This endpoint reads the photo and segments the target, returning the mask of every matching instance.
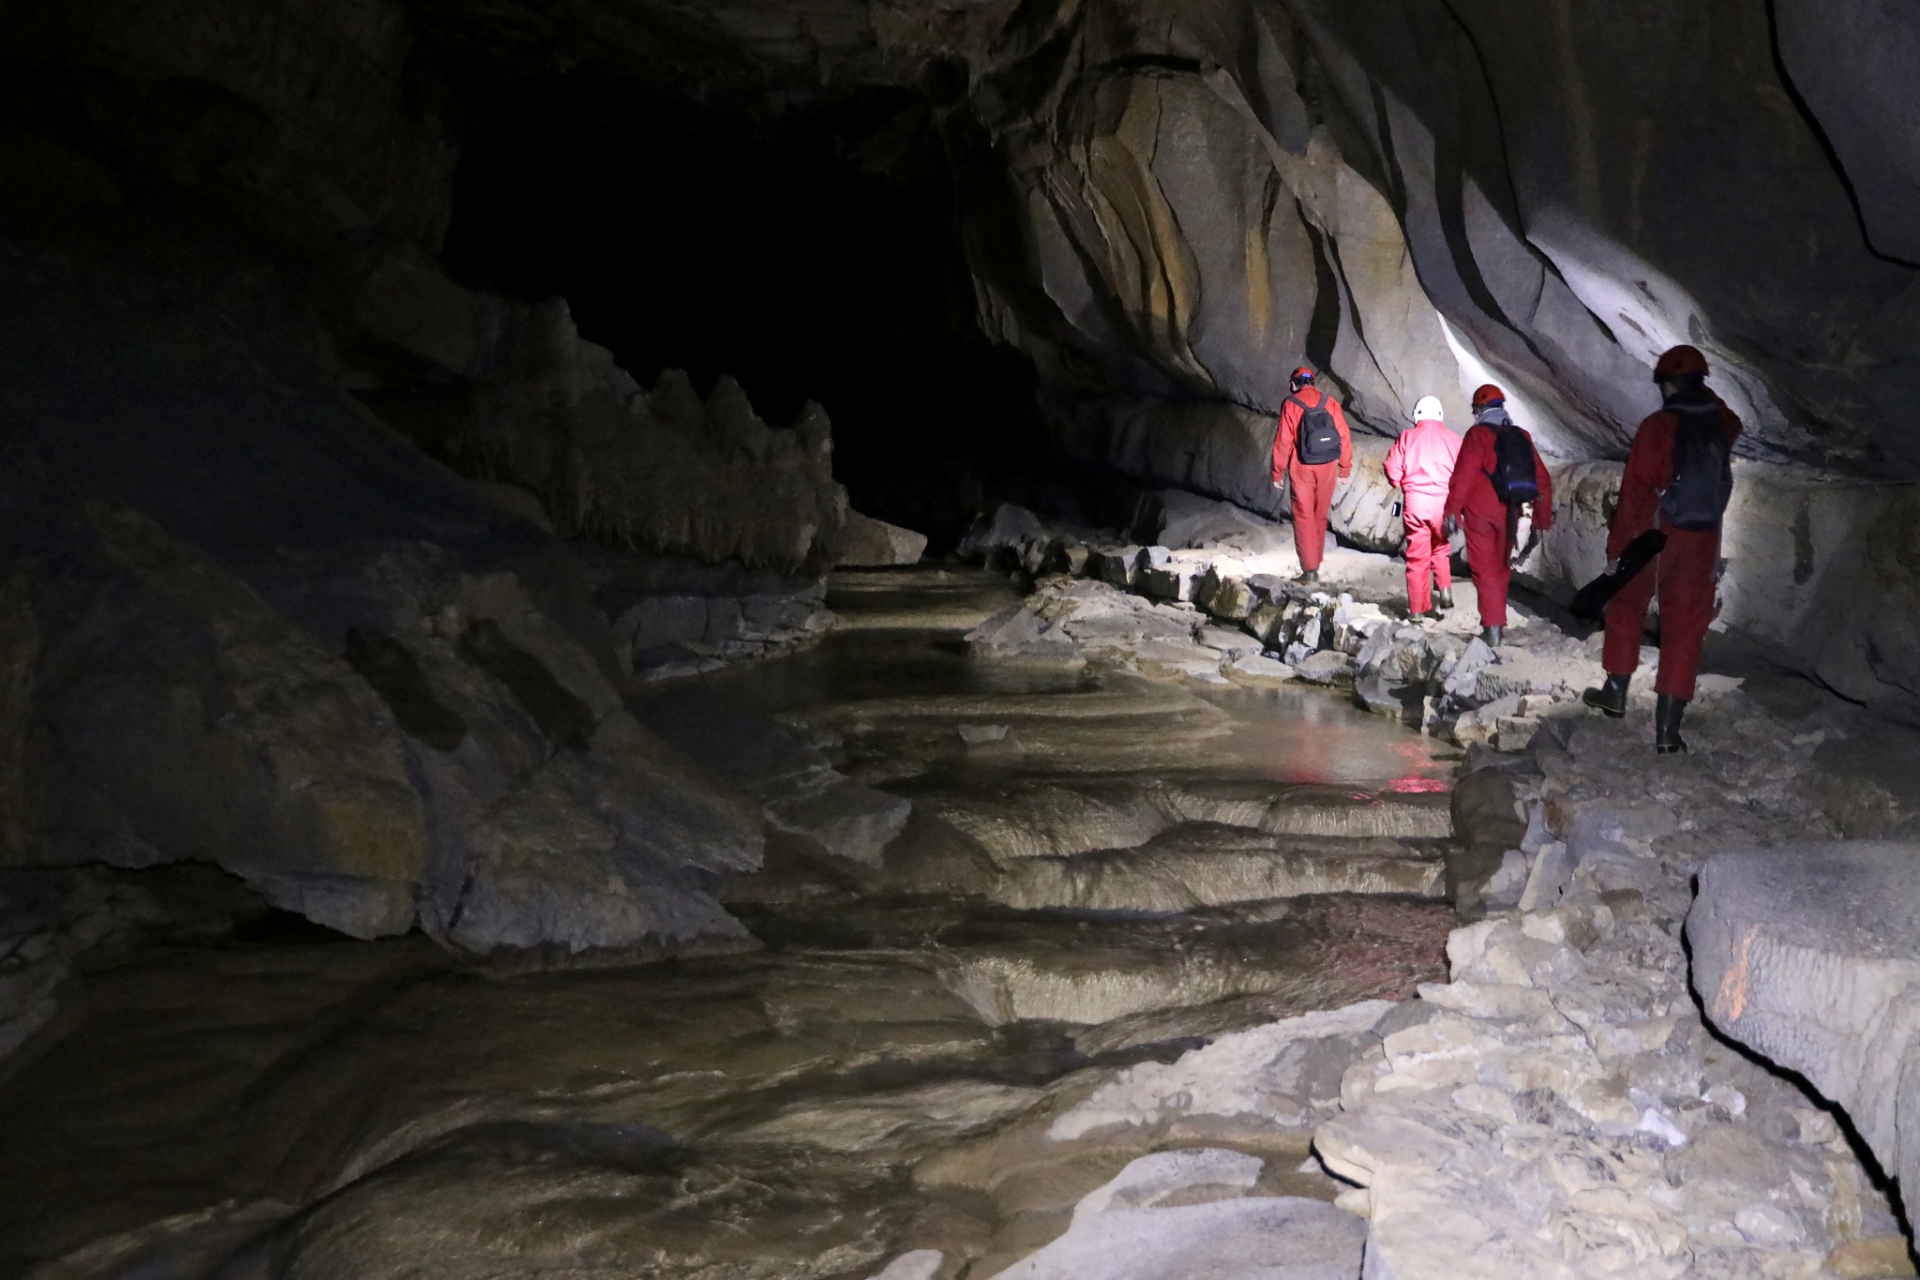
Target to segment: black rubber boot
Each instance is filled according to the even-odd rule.
[[[1319,581],[1319,576],[1316,570],[1303,570],[1296,580],[1297,582],[1307,585],[1317,585]]]
[[[1609,673],[1602,687],[1585,689],[1581,698],[1586,705],[1599,710],[1611,718],[1621,718],[1625,716],[1630,675],[1617,675]]]
[[[1658,754],[1685,753],[1688,749],[1679,732],[1681,722],[1688,700],[1660,693],[1657,697],[1655,717],[1655,747]]]
[[[1488,626],[1483,628],[1480,638],[1490,647],[1497,647],[1503,642],[1504,626]]]
[[[1439,609],[1450,610],[1455,607],[1452,593],[1450,588],[1441,588],[1436,592],[1435,601]]]

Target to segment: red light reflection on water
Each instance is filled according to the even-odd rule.
[[[1450,785],[1445,781],[1438,779],[1410,776],[1394,780],[1387,786],[1386,791],[1397,793],[1425,793],[1444,792],[1450,790]]]

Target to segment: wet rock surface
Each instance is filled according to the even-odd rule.
[[[1152,619],[1191,613],[1136,598],[1138,634],[1096,630],[1092,655],[1068,664],[986,656],[962,638],[1006,608],[1007,592],[981,573],[853,574],[829,601],[847,629],[809,653],[635,704],[694,760],[737,738],[736,781],[771,809],[817,784],[912,805],[877,862],[835,851],[827,828],[779,831],[764,870],[736,880],[725,900],[768,950],[640,972],[476,980],[422,945],[146,951],[70,983],[87,1021],[32,1053],[0,1088],[0,1139],[33,1157],[9,1174],[6,1236],[21,1261],[67,1257],[46,1274],[201,1274],[229,1260],[287,1276],[430,1267],[455,1276],[647,1257],[672,1275],[1107,1275],[1260,1267],[1324,1276],[1389,1275],[1898,1275],[1903,1241],[1888,1199],[1818,1099],[1712,1037],[1691,998],[1680,934],[1694,868],[1726,843],[1826,836],[1851,791],[1822,783],[1815,757],[1869,728],[1858,712],[1774,681],[1704,700],[1689,721],[1692,755],[1655,761],[1639,721],[1538,714],[1523,747],[1470,746],[1470,771],[1450,798],[1439,774],[1384,778],[1381,738],[1341,739],[1339,725],[1389,725],[1322,692],[1227,689],[1172,674],[1134,675],[1122,653],[1167,641]],[[1247,719],[1252,705],[1317,698],[1308,754]],[[99,1035],[180,1082],[128,1095],[96,1067]],[[1471,874],[1444,838],[1480,854],[1478,924],[1428,896]],[[1557,661],[1550,645],[1490,653],[1480,671]],[[787,727],[736,735],[732,707],[751,704]],[[1072,628],[1071,598],[1044,586],[1031,604]],[[222,993],[214,1005],[177,1003],[183,985]]]
[[[27,1155],[6,1165],[5,1266],[64,1274],[204,1275],[224,1264],[284,1275],[380,1274],[412,1268],[477,1277],[564,1265],[651,1266],[672,1274],[864,1276],[915,1248],[951,1273],[993,1275],[1065,1236],[1037,1265],[1085,1270],[1095,1217],[1132,1220],[1168,1259],[1199,1243],[1351,1270],[1360,1233],[1325,1174],[1300,1172],[1307,1127],[1235,1130],[1166,1116],[1122,1130],[1094,1125],[1058,1153],[1046,1129],[1132,1067],[1311,1010],[1398,999],[1441,970],[1450,912],[1435,899],[1448,814],[1442,792],[1394,792],[1386,783],[1445,763],[1407,757],[1388,727],[1354,709],[1216,689],[1216,701],[1094,661],[1073,670],[966,655],[962,637],[1013,595],[977,571],[850,573],[828,598],[844,629],[795,658],[633,696],[619,716],[759,804],[769,836],[762,870],[707,863],[716,891],[764,949],[636,971],[481,977],[420,940],[263,946],[227,931],[96,957],[59,990],[66,1025],[45,1027],[0,1088],[0,1144]],[[1140,1156],[1227,1143],[1231,1177],[1147,1167],[1100,1191]],[[464,893],[538,892],[555,912],[566,878],[517,862]],[[146,1063],[148,1086],[131,1091],[99,1046]],[[602,915],[640,905],[604,888],[578,900]]]

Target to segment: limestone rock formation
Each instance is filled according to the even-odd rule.
[[[581,339],[563,299],[530,306],[452,284],[423,262],[376,266],[358,288],[352,315],[361,332],[459,377],[446,385],[419,387],[366,373],[365,399],[397,426],[470,474],[513,483],[537,494],[561,534],[591,536],[618,547],[684,556],[710,563],[737,560],[751,567],[823,570],[837,560],[848,512],[845,490],[832,479],[830,423],[817,405],[809,405],[791,429],[771,429],[755,413],[738,383],[724,376],[703,400],[682,371],[668,370],[651,390],[641,388],[604,347]],[[890,540],[869,522],[845,533],[844,539]]]
[[[623,710],[614,635],[595,604],[585,566],[533,524],[506,517],[326,383],[306,320],[216,252],[179,270],[86,266],[52,255],[9,250],[0,260],[0,413],[16,424],[0,474],[0,535],[10,609],[0,645],[10,697],[0,730],[0,784],[9,800],[3,857],[14,867],[98,861],[134,868],[194,859],[226,867],[274,904],[362,938],[420,926],[462,952],[637,955],[676,947],[743,944],[746,935],[710,895],[725,877],[758,866],[763,831],[756,806],[704,776]]]
[[[918,562],[926,547],[926,535],[849,511],[839,528],[834,555],[836,565],[852,567],[878,567],[911,565]]]
[[[1916,848],[1906,843],[1841,842],[1719,854],[1701,868],[1699,897],[1687,918],[1694,982],[1707,1015],[1720,1031],[1807,1079],[1822,1095],[1842,1107],[1889,1175],[1897,1179],[1910,1214],[1914,1187],[1920,1187],[1920,1068],[1915,1067],[1920,1018],[1913,989],[1920,980],[1920,905],[1914,886]]]
[[[1151,1155],[1133,1161],[1111,1182],[1087,1194],[1075,1208],[1071,1230],[1041,1250],[999,1273],[994,1280],[1141,1280],[1173,1274],[1202,1275],[1223,1280],[1326,1280],[1357,1274],[1366,1231],[1360,1219],[1322,1202],[1291,1197],[1255,1197],[1244,1194],[1260,1174],[1261,1158],[1223,1150],[1204,1148]]]

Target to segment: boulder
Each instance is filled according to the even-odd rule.
[[[707,775],[758,801],[769,828],[800,838],[826,854],[878,866],[883,850],[902,830],[912,810],[912,802],[855,782],[834,769],[825,755],[784,730],[736,708],[705,690],[689,689],[642,702],[637,712],[646,725],[682,752]]]
[[[995,1280],[1154,1280],[1171,1275],[1202,1276],[1215,1280],[1326,1280],[1358,1274],[1366,1233],[1362,1220],[1321,1201],[1290,1197],[1232,1198],[1157,1207],[1124,1207],[1129,1176],[1137,1165],[1164,1158],[1150,1155],[1083,1201],[1067,1234],[998,1274]],[[1227,1173],[1203,1165],[1202,1154],[1220,1157],[1215,1163],[1231,1162],[1232,1152],[1182,1152],[1193,1179],[1243,1177],[1238,1164],[1258,1158],[1241,1157]],[[1233,1182],[1188,1183],[1188,1195],[1232,1194]],[[1133,1174],[1142,1194],[1169,1175]],[[1103,1193],[1120,1197],[1123,1203],[1103,1208],[1088,1208]]]
[[[39,858],[95,858],[130,867],[195,856],[238,873],[276,905],[360,938],[403,932],[412,926],[414,887],[426,871],[431,851],[427,808],[411,777],[407,740],[387,705],[347,662],[276,611],[243,581],[138,510],[97,499],[86,510],[99,555],[126,577],[119,616],[77,634],[62,628],[43,640],[46,677],[36,680],[28,705],[56,731],[61,768],[27,809],[40,817]],[[118,846],[84,836],[87,806],[115,815],[142,839]]]
[[[1243,621],[1252,613],[1256,598],[1250,583],[1246,579],[1245,565],[1229,558],[1215,561],[1210,565],[1195,588],[1194,601],[1211,616],[1228,621]]]
[[[960,541],[957,550],[961,556],[973,559],[983,559],[998,551],[1017,551],[1031,541],[1044,535],[1046,529],[1040,519],[1029,510],[1010,503],[1001,503],[990,515],[984,514],[978,518]]]
[[[1341,1077],[1376,1039],[1374,1029],[1395,1006],[1390,1001],[1372,1000],[1329,1011],[1317,1011],[1224,1036],[1169,1063],[1145,1063],[1131,1067],[1055,1119],[1048,1133],[1057,1141],[1073,1140],[1119,1126],[1153,1126],[1175,1117],[1239,1119],[1264,1129],[1306,1131],[1340,1111]]]
[[[1352,682],[1355,666],[1353,658],[1337,650],[1324,650],[1313,653],[1299,661],[1291,664],[1298,679],[1311,684],[1331,685]]]
[[[1491,881],[1500,871],[1507,851],[1519,849],[1527,836],[1528,824],[1519,814],[1512,778],[1497,769],[1480,769],[1467,774],[1456,783],[1450,794],[1453,841],[1448,850],[1447,893],[1463,919],[1477,919],[1484,911],[1483,899]]]
[[[1293,669],[1276,659],[1258,654],[1239,657],[1223,668],[1223,673],[1230,681],[1256,688],[1275,688],[1295,680],[1297,676]]]
[[[1076,641],[1064,629],[1045,620],[1025,606],[1015,606],[975,626],[964,638],[970,652],[1001,658],[1031,658],[1072,663],[1083,662]]]
[[[1117,548],[1103,548],[1093,552],[1090,563],[1092,575],[1115,587],[1123,589],[1132,586],[1137,572],[1137,564],[1142,549],[1137,546],[1124,546]]]
[[[872,518],[850,509],[841,525],[835,541],[834,562],[837,566],[858,567],[906,566],[918,563],[927,545],[926,535]]]
[[[1692,949],[1693,979],[1707,1017],[1721,1032],[1807,1079],[1822,1095],[1843,1108],[1886,1172],[1898,1181],[1911,1216],[1913,1188],[1920,1187],[1920,874],[1920,844],[1833,841],[1715,855],[1700,870],[1698,897],[1687,918],[1686,935]]]

